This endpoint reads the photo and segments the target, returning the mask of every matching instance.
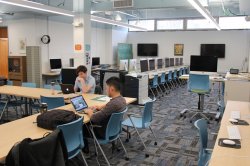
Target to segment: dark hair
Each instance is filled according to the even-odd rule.
[[[107,85],[110,86],[114,87],[116,91],[120,91],[121,89],[121,83],[120,85],[121,82],[119,78],[117,77],[110,77],[106,82]]]
[[[85,66],[81,65],[77,67],[76,72],[77,76],[79,73],[79,72],[83,72],[86,73],[87,72],[87,68]]]

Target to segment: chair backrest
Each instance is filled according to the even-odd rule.
[[[27,82],[23,82],[22,85],[24,87],[36,88],[36,83]]]
[[[209,92],[210,88],[210,84],[209,75],[194,74],[190,74],[189,77],[188,86],[188,90],[190,91],[195,89],[197,90],[201,90]]]
[[[159,82],[164,83],[166,82],[166,75],[164,71],[161,75],[161,81]]]
[[[179,77],[183,75],[183,68],[180,68],[178,76],[179,76]]]
[[[54,85],[55,90],[61,91],[59,90],[61,90],[61,86],[59,85]],[[46,89],[51,89],[51,85],[49,84],[45,84],[44,87]]]
[[[63,134],[64,138],[68,153],[68,158],[70,159],[76,156],[81,150],[84,146],[83,137],[82,126],[83,128],[83,117],[80,118],[72,122],[65,124],[57,126],[57,128],[61,130]]]
[[[154,74],[153,80],[153,84],[152,82],[153,86],[158,86],[158,74],[157,74],[155,76]]]
[[[174,70],[174,75],[173,73],[175,79],[176,77],[177,79],[177,70]]]
[[[13,85],[13,81],[7,80],[7,85],[12,86]]]
[[[194,126],[198,129],[200,138],[200,141],[201,145],[200,143],[199,158],[198,164],[199,166],[203,165],[202,163],[204,162],[203,155],[204,157],[203,153],[204,155],[205,150],[207,147],[208,138],[207,127],[207,121],[204,119],[201,119],[197,120],[194,124]]]
[[[117,113],[112,113],[112,114],[107,125],[105,139],[107,140],[111,140],[109,139],[115,138],[121,133],[122,129],[122,123],[125,112],[127,112],[127,106],[126,109],[124,111]]]
[[[172,80],[172,71],[169,71],[168,75],[168,79],[169,81]]]
[[[183,74],[187,74],[187,69],[188,68],[184,67],[183,72]]]
[[[152,114],[153,104],[154,101],[150,101],[145,104],[142,116],[142,125],[143,127],[147,127],[152,122],[153,116]]]
[[[63,106],[65,105],[64,98],[62,97],[48,97],[42,96],[40,97],[41,103],[47,103],[48,107],[48,110]]]

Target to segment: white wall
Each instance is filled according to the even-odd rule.
[[[249,40],[250,31],[238,30],[231,31],[190,31],[158,32],[129,32],[128,35],[127,43],[133,43],[133,51],[134,57],[139,58],[137,55],[137,43],[158,43],[158,53],[160,58],[169,57],[174,57],[174,44],[184,44],[184,64],[189,65],[190,61],[190,55],[200,55],[200,44],[226,44],[226,52],[225,58],[219,59],[218,64],[218,71],[223,72],[228,70],[233,67],[233,68],[237,68],[241,69],[244,59],[249,56],[250,38]]]

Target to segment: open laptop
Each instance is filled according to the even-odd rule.
[[[80,113],[84,113],[84,109],[88,108],[88,106],[82,95],[78,96],[77,96],[70,99],[71,102],[73,106],[76,111],[76,112]]]
[[[63,94],[68,94],[75,93],[74,88],[75,87],[71,84],[60,84],[61,88]]]

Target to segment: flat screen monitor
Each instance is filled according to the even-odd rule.
[[[158,44],[138,44],[137,46],[137,50],[138,56],[158,56]]]
[[[183,58],[180,58],[180,65],[183,65]]]
[[[169,58],[165,58],[165,66],[166,68],[170,66],[170,59]]]
[[[120,60],[120,65],[119,69],[122,70],[128,71],[128,60]]]
[[[170,58],[170,67],[174,66],[174,58]]]
[[[200,49],[201,56],[214,56],[220,58],[224,58],[225,56],[225,44],[201,44],[201,51]]]
[[[191,56],[190,61],[190,69],[191,71],[195,71],[212,72],[217,72],[217,69],[218,57],[206,56]]]
[[[140,64],[141,72],[145,72],[148,71],[148,60],[140,60]]]
[[[175,66],[179,66],[179,58],[175,58]]]
[[[149,70],[155,70],[155,59],[150,59],[149,62]]]
[[[136,71],[137,69],[137,59],[130,59],[129,62],[129,71],[131,72],[132,71]]]
[[[96,66],[100,65],[100,58],[98,57],[92,57],[92,66]]]
[[[162,69],[163,65],[163,59],[157,59],[157,67],[158,69]]]
[[[61,59],[50,59],[50,66],[51,70],[60,69],[62,68],[62,63]]]

